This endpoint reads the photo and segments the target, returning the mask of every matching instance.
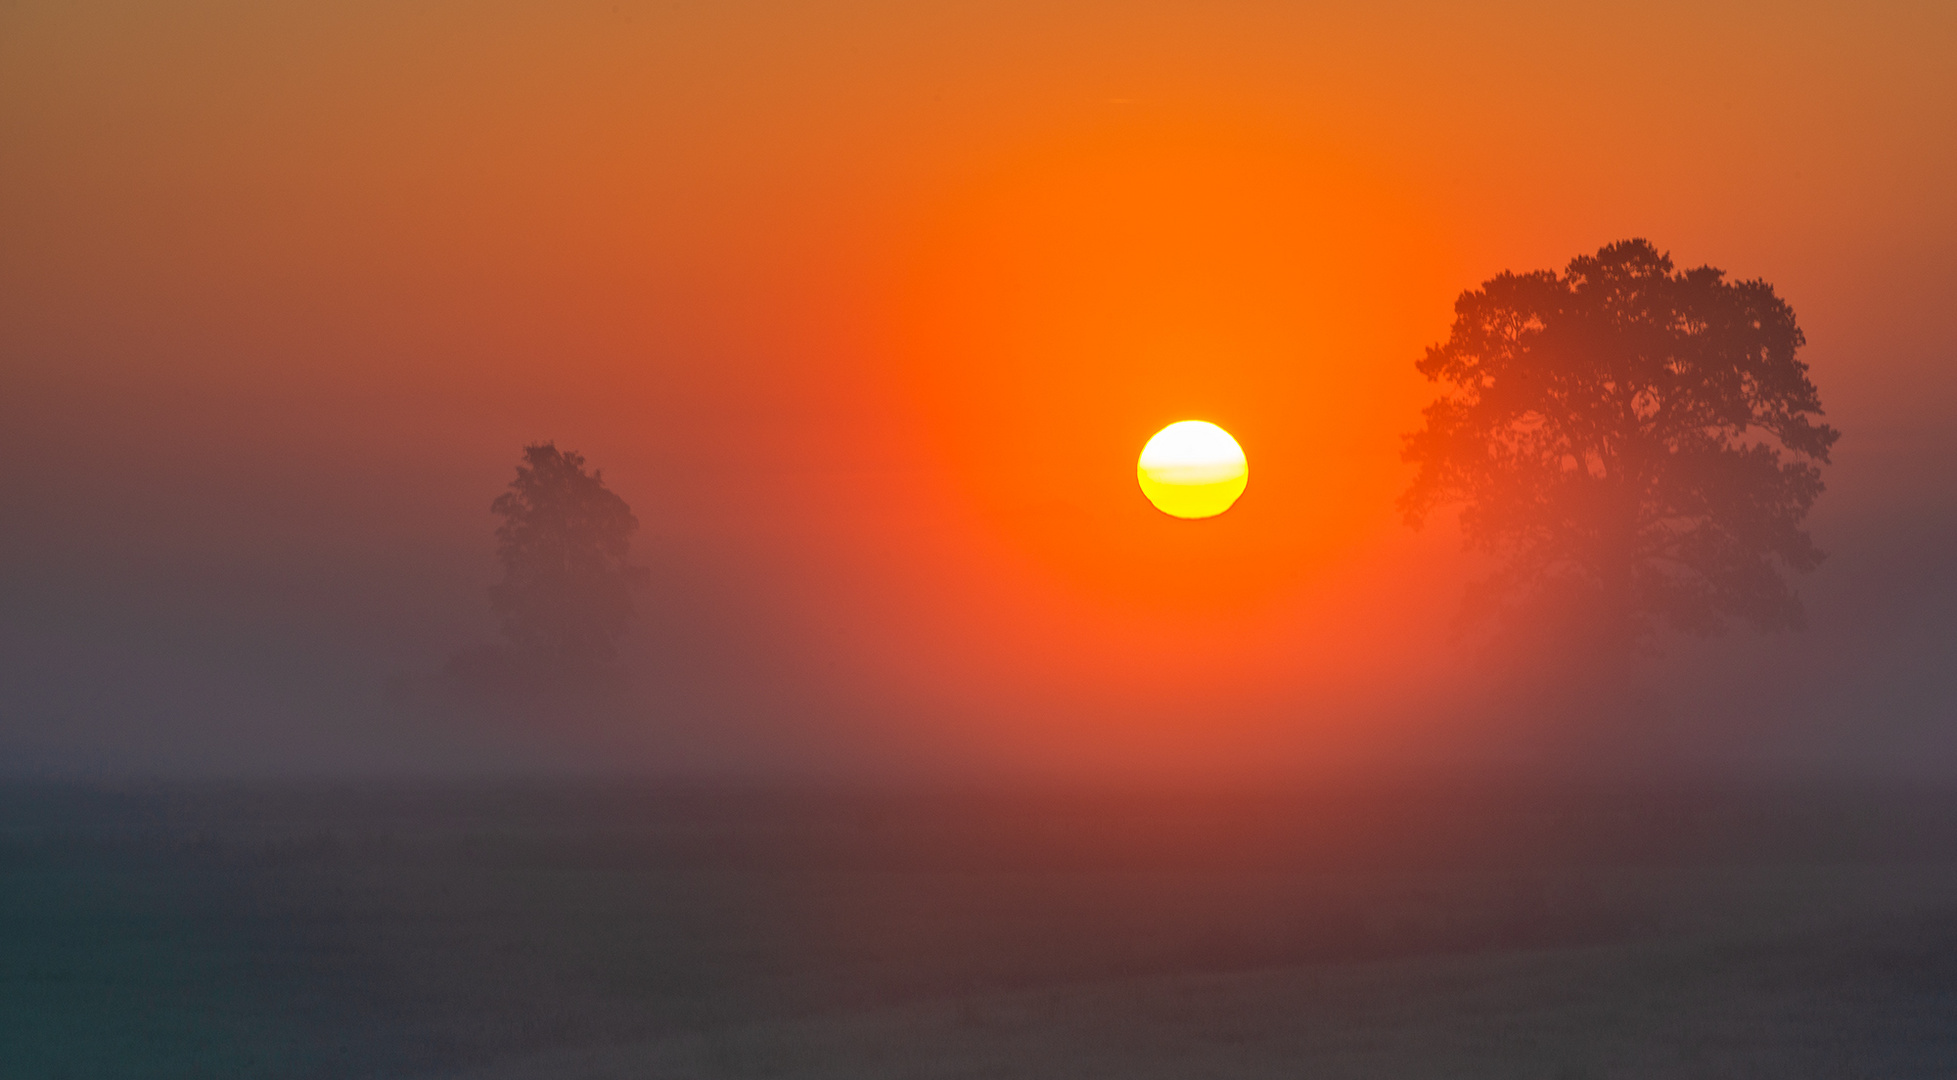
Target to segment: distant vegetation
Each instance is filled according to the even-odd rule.
[[[529,685],[604,667],[616,658],[616,643],[626,632],[634,613],[633,591],[647,580],[647,569],[630,564],[630,544],[639,523],[628,504],[604,485],[601,469],[586,471],[584,457],[546,442],[526,446],[510,489],[493,501],[491,511],[503,520],[494,533],[504,579],[489,588],[489,599],[509,646],[467,651],[450,663],[452,673],[515,677]]]
[[[1427,408],[1425,427],[1407,437],[1404,457],[1420,469],[1401,506],[1415,528],[1443,504],[1459,504],[1466,545],[1493,558],[1495,569],[1466,595],[1461,623],[1553,634],[1613,652],[1650,647],[1662,629],[1717,634],[1735,619],[1762,630],[1800,627],[1803,609],[1786,575],[1812,570],[1823,557],[1802,527],[1839,432],[1814,420],[1823,410],[1798,352],[1805,341],[1791,308],[1762,280],[1731,282],[1711,266],[1676,272],[1670,259],[1644,240],[1628,240],[1572,260],[1564,272],[1503,273],[1460,295],[1450,336],[1417,364],[1422,373],[1450,389]]]

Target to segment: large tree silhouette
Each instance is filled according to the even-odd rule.
[[[525,447],[515,480],[491,507],[504,520],[495,533],[505,578],[489,590],[492,607],[501,620],[502,632],[525,657],[544,668],[560,670],[610,661],[634,611],[632,589],[646,578],[646,570],[628,564],[630,541],[639,524],[626,502],[604,485],[601,470],[584,471],[585,458],[546,442]]]
[[[1449,389],[1426,409],[1423,429],[1406,437],[1404,457],[1420,469],[1400,505],[1416,528],[1439,506],[1459,503],[1465,543],[1495,560],[1495,571],[1469,589],[1462,620],[1539,627],[1612,648],[1649,647],[1660,628],[1715,634],[1735,619],[1763,630],[1800,627],[1803,611],[1786,575],[1811,570],[1823,559],[1801,524],[1823,487],[1819,471],[1839,433],[1822,423],[1818,394],[1796,352],[1805,342],[1792,311],[1763,280],[1731,282],[1710,266],[1676,273],[1669,258],[1643,240],[1629,240],[1571,260],[1565,272],[1503,273],[1459,297],[1449,339],[1429,349],[1417,369]]]

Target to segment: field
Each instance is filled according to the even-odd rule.
[[[418,1077],[495,1080],[625,1077],[1946,1077],[1957,1062],[1957,799],[1945,792],[1717,785],[1344,784],[1291,792],[909,791],[569,782],[495,785],[13,785],[0,793],[0,1077]]]

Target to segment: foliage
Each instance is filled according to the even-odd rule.
[[[646,570],[627,563],[631,537],[639,525],[628,504],[604,485],[601,470],[584,471],[585,458],[547,443],[526,446],[511,489],[493,501],[492,512],[504,518],[495,535],[505,578],[489,592],[504,635],[530,658],[551,669],[609,661],[634,612],[632,590],[646,579]]]
[[[1420,469],[1400,505],[1415,528],[1441,504],[1460,503],[1465,544],[1494,558],[1498,568],[1469,591],[1463,621],[1523,622],[1554,609],[1576,615],[1583,629],[1610,644],[1648,646],[1659,627],[1715,634],[1736,618],[1762,630],[1800,627],[1803,609],[1783,572],[1808,572],[1823,559],[1801,524],[1823,487],[1819,473],[1839,433],[1811,419],[1822,414],[1816,389],[1796,353],[1805,341],[1790,307],[1762,280],[1731,282],[1710,266],[1676,273],[1669,258],[1644,240],[1629,240],[1571,260],[1565,272],[1504,273],[1459,296],[1448,341],[1429,348],[1417,369],[1450,389],[1425,410],[1425,427],[1406,437],[1404,458]]]

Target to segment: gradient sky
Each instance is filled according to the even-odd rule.
[[[1408,531],[1392,507],[1409,474],[1396,452],[1432,392],[1412,363],[1446,333],[1455,294],[1502,270],[1554,268],[1609,241],[1643,235],[1680,262],[1769,280],[1800,316],[1828,420],[1844,432],[1811,526],[1831,560],[1802,584],[1812,626],[1804,635],[1675,642],[1646,672],[1663,728],[1642,751],[1671,761],[1957,774],[1957,435],[1950,302],[1957,286],[1957,10],[1949,5],[1046,3],[10,4],[0,11],[0,432],[11,481],[0,536],[0,756],[13,770],[282,771],[621,768],[657,771],[1007,769],[1060,772],[1529,760],[1533,671],[1448,644],[1445,629],[1470,566],[1447,527]],[[430,706],[444,656],[490,638],[491,501],[529,440],[582,451],[637,511],[654,584],[627,656],[634,696],[571,715]],[[1156,516],[1134,487],[1134,455],[1157,428],[1192,416],[1229,428],[1250,455],[1251,488],[1229,515],[1197,525]]]

